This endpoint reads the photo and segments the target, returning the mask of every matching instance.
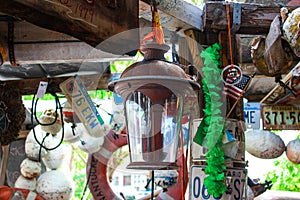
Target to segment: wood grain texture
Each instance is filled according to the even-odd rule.
[[[270,25],[273,20],[275,16],[279,14],[280,8],[277,6],[269,6],[254,4],[242,4],[242,8],[241,21],[240,27],[237,33],[242,34],[259,34],[259,35],[268,33]],[[218,30],[227,30],[227,20],[225,4],[222,2],[207,2],[205,5],[204,27],[207,31],[209,29]],[[231,6],[231,19],[233,15],[232,13],[233,9],[233,6]]]
[[[65,0],[45,0],[41,1],[37,0],[10,0],[12,1],[1,0],[0,3],[1,4],[0,11],[16,18],[22,19],[41,27],[67,34],[87,43],[94,47],[113,36],[127,31],[133,29],[138,28],[138,0],[123,0],[109,1],[103,0],[99,1]],[[129,50],[138,49],[139,39],[138,31],[133,31],[131,32],[122,34],[120,37],[116,37],[108,42],[101,45],[101,50],[120,55],[127,53]]]

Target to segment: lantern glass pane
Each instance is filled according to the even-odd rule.
[[[154,102],[154,98],[147,96],[141,92],[137,91],[129,95],[126,101],[125,106],[130,154],[131,162],[136,163],[144,163],[146,167],[149,165],[152,170],[156,166],[166,165],[169,163],[176,163],[177,151],[179,143],[179,136],[181,127],[182,109],[182,99],[173,94]]]

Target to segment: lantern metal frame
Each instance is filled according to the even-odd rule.
[[[195,91],[200,89],[199,84],[186,75],[183,69],[177,64],[168,62],[165,60],[163,55],[169,47],[166,45],[149,44],[143,47],[144,52],[146,52],[145,56],[145,60],[134,64],[127,68],[121,75],[120,79],[110,82],[108,86],[108,89],[117,93],[123,98],[127,128],[129,149],[130,153],[130,163],[126,168],[133,169],[145,169],[149,170],[162,169],[177,169],[176,158],[172,161],[165,162],[160,160],[150,160],[146,159],[142,161],[133,161],[133,149],[130,148],[130,137],[132,133],[128,130],[129,119],[127,119],[127,115],[130,111],[126,110],[126,103],[131,95],[139,92],[149,98],[151,102],[155,103],[152,105],[160,104],[153,99],[164,100],[165,96],[172,94],[179,98],[179,104],[176,119],[178,119],[176,123],[177,128],[176,130],[177,134],[173,150],[176,148],[176,154],[177,154],[179,143],[179,137],[181,125],[181,120],[184,107],[184,100],[192,94],[196,96]],[[151,114],[151,127],[149,132],[153,132],[157,134],[152,126],[154,123]],[[151,99],[152,96],[158,95],[159,96]],[[163,134],[160,129],[159,133]],[[153,70],[149,69],[151,66]],[[169,94],[164,94],[166,92]],[[152,109],[151,104],[150,109]],[[160,120],[162,120],[161,116]]]

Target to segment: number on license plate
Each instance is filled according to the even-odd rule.
[[[289,105],[265,105],[263,106],[262,107],[262,116],[263,126],[265,130],[271,130],[269,129],[278,130],[299,130],[300,128],[300,108]]]
[[[246,199],[246,169],[240,168],[227,168],[226,173],[225,171],[226,177],[226,179],[227,189],[225,193],[218,197],[214,197],[208,193],[207,188],[204,184],[204,179],[207,175],[204,172],[204,170],[205,166],[193,165],[191,169],[190,190],[190,199],[193,200],[228,200],[239,200]]]

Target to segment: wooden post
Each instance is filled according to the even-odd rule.
[[[7,146],[2,146],[2,156],[0,170],[0,186],[3,186],[5,182],[6,174],[7,163],[8,161],[9,151],[10,145],[5,145]]]

